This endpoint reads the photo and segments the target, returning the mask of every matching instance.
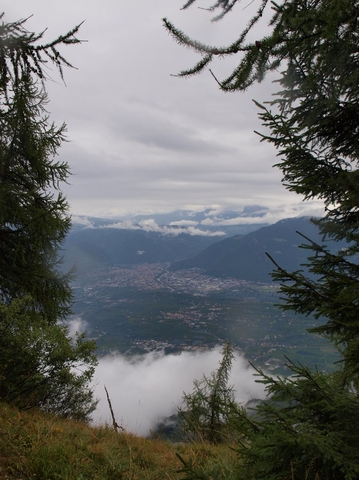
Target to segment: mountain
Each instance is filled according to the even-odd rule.
[[[219,240],[218,236],[191,235],[183,233],[176,235],[166,235],[156,232],[148,232],[141,230],[106,228],[89,228],[75,229],[70,232],[63,247],[64,255],[64,271],[76,265],[78,276],[102,266],[113,265],[130,265],[142,263],[171,262],[181,260],[196,255],[210,245]]]
[[[292,271],[299,269],[301,264],[306,263],[308,251],[302,248],[298,248],[300,244],[306,243],[305,239],[295,232],[298,231],[315,242],[321,244],[321,238],[315,225],[311,222],[309,217],[301,217],[282,220],[272,225],[267,226],[243,236],[235,236],[216,242],[197,255],[193,258],[176,262],[171,266],[171,270],[176,270],[192,268],[202,268],[209,276],[226,277],[232,277],[251,281],[266,282],[271,280],[270,273],[275,267],[265,253],[268,252],[282,268]]]
[[[142,229],[146,231],[168,232],[180,229],[184,233],[204,235],[213,234],[220,234],[224,237],[229,236],[247,234],[269,224],[266,220],[266,215],[271,213],[267,207],[256,205],[250,205],[244,207],[241,212],[229,210],[218,212],[208,209],[199,212],[188,210],[179,210],[168,213],[146,214],[131,215],[122,217],[109,219],[75,215],[72,219],[73,220],[72,231],[77,230],[81,230],[85,227],[92,228],[115,227],[125,229]]]
[[[268,224],[264,219],[269,210],[267,207],[258,205],[249,205],[244,207],[242,211],[237,211],[229,210],[218,212],[210,209],[206,209],[198,212],[189,210],[179,210],[164,214],[136,215],[130,219],[135,224],[139,224],[151,220],[155,221],[158,225],[179,226],[185,226],[191,224],[200,230],[213,232],[220,231],[226,236],[232,236],[238,234],[246,234]],[[255,223],[252,219],[256,219]]]
[[[237,235],[225,238],[217,236],[191,235],[183,232],[173,235],[176,227],[172,227],[172,234],[165,234],[161,231],[147,231],[139,229],[124,229],[106,225],[95,228],[81,228],[77,225],[69,234],[64,245],[64,270],[76,266],[78,276],[90,272],[103,266],[130,265],[145,263],[167,262],[172,264],[170,269],[177,270],[192,268],[202,268],[209,276],[222,277],[231,277],[251,281],[266,282],[271,281],[270,273],[275,267],[264,252],[268,252],[281,267],[288,270],[297,270],[307,259],[308,251],[298,247],[306,241],[296,231],[300,232],[317,243],[322,243],[316,227],[310,220],[310,216],[282,220],[274,224],[260,228],[244,235]]]
[[[113,219],[79,216],[73,216],[73,225],[64,245],[64,261],[63,270],[68,270],[73,266],[77,266],[77,276],[106,265],[127,265],[143,263],[172,262],[182,260],[193,257],[212,244],[224,238],[238,234],[246,234],[255,230],[266,224],[250,223],[253,218],[261,219],[267,210],[266,207],[251,205],[244,208],[242,212],[228,211],[216,214],[209,209],[198,212],[187,210],[180,210],[166,214],[138,215],[132,217]],[[245,223],[237,224],[238,218]]]

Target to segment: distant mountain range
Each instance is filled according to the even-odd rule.
[[[309,217],[301,217],[282,220],[272,225],[261,228],[244,236],[234,236],[215,243],[210,246],[193,258],[173,263],[171,269],[175,270],[192,268],[196,267],[204,270],[207,275],[219,277],[232,277],[251,281],[266,282],[271,280],[270,273],[275,267],[266,254],[267,251],[277,263],[284,269],[291,271],[300,269],[302,264],[308,263],[307,258],[310,252],[298,246],[309,242],[296,232],[299,232],[318,244],[322,244],[321,237],[318,233],[317,227],[311,222]],[[334,242],[326,242],[326,244],[334,246]]]
[[[246,234],[259,228],[266,223],[252,224],[251,219],[260,219],[268,209],[262,206],[252,205],[244,208],[242,212],[228,211],[216,215],[209,209],[198,212],[187,210],[181,210],[165,214],[138,215],[126,218],[113,219],[79,216],[73,217],[73,224],[64,246],[64,262],[63,269],[67,270],[75,265],[79,276],[105,265],[127,265],[143,263],[172,262],[182,260],[193,257],[215,242],[236,234]],[[236,223],[239,217],[243,223]],[[232,219],[236,220],[235,224],[231,225]],[[229,222],[229,225],[222,225],[223,222]]]
[[[121,217],[117,219],[111,219],[81,216],[73,216],[73,230],[81,230],[85,226],[93,228],[114,227],[125,229],[141,229],[147,231],[156,231],[170,233],[171,229],[174,234],[180,229],[184,233],[204,235],[216,234],[224,236],[232,236],[238,234],[246,234],[268,224],[265,218],[271,212],[267,207],[256,205],[250,205],[244,207],[241,212],[228,210],[220,212],[208,209],[199,212],[188,210],[180,210],[168,213],[148,214]]]
[[[246,234],[268,224],[263,218],[270,211],[267,207],[256,205],[248,205],[243,208],[241,212],[229,210],[217,213],[210,209],[206,209],[200,212],[185,210],[180,210],[166,214],[144,215],[136,215],[131,219],[134,224],[153,219],[158,225],[183,226],[191,224],[195,224],[198,229],[205,231],[210,231],[214,232],[220,230],[226,236],[230,236],[238,234]],[[255,223],[251,222],[255,219]]]
[[[103,266],[116,265],[131,265],[143,263],[172,262],[185,259],[196,255],[214,242],[218,241],[218,237],[186,234],[182,233],[178,235],[166,235],[156,232],[150,232],[129,229],[103,228],[87,228],[70,232],[64,246],[64,270],[76,266],[78,276]]]
[[[79,276],[102,266],[117,265],[130,265],[144,263],[169,262],[174,270],[193,268],[203,269],[206,274],[218,277],[232,277],[251,281],[266,282],[271,281],[270,272],[275,268],[264,252],[268,252],[282,268],[290,270],[299,269],[301,264],[306,262],[308,251],[297,246],[306,242],[296,231],[300,232],[317,243],[321,243],[321,239],[316,228],[307,216],[283,220],[271,225],[260,228],[245,235],[237,235],[226,238],[216,236],[194,235],[184,233],[164,235],[160,232],[108,227],[94,228],[76,228],[68,235],[64,248],[65,269],[75,265]]]

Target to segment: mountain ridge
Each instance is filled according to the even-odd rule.
[[[64,268],[68,269],[75,266],[79,275],[107,265],[133,265],[144,263],[171,262],[184,259],[197,254],[212,243],[218,241],[218,237],[185,234],[181,233],[175,236],[170,236],[155,232],[148,232],[141,230],[132,230],[109,228],[103,228],[93,229],[89,228],[74,231],[69,234],[63,247],[64,255]]]
[[[64,246],[65,269],[75,265],[79,275],[90,272],[103,266],[114,265],[136,265],[146,263],[169,263],[171,270],[201,268],[207,275],[215,277],[226,277],[266,283],[271,281],[270,272],[274,270],[274,265],[266,255],[266,251],[283,268],[291,271],[298,270],[307,259],[308,251],[298,246],[306,242],[297,232],[301,233],[316,243],[322,243],[317,227],[310,221],[310,217],[285,218],[274,224],[259,228],[246,234],[223,237],[200,235],[191,235],[186,233],[166,234],[156,231],[147,231],[140,229],[126,229],[109,226],[98,228],[85,228],[73,230],[68,236]]]
[[[270,272],[274,270],[275,266],[265,253],[268,252],[275,261],[284,269],[291,271],[301,269],[302,264],[307,262],[308,251],[298,247],[306,241],[299,233],[304,235],[316,243],[322,244],[322,240],[317,228],[310,220],[311,217],[300,217],[281,220],[275,224],[263,227],[255,231],[242,236],[237,235],[212,244],[193,258],[175,262],[171,266],[171,270],[177,270],[193,268],[201,268],[207,275],[221,277],[232,277],[249,281],[266,282],[271,282]],[[326,244],[334,244],[334,242],[326,242]]]

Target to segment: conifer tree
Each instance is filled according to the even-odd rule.
[[[228,384],[231,369],[234,358],[233,347],[228,341],[223,347],[222,356],[219,367],[208,377],[204,375],[202,379],[198,380],[194,380],[194,389],[192,393],[184,393],[183,398],[183,406],[178,408],[178,419],[181,430],[185,438],[193,440],[208,441],[212,443],[219,443],[229,438],[231,426],[231,419],[240,407],[235,400],[233,387]]]
[[[90,383],[97,360],[94,354],[96,345],[79,334],[74,341],[69,336],[68,328],[60,322],[71,312],[72,296],[70,285],[71,274],[63,274],[59,268],[59,249],[71,225],[67,202],[61,191],[61,183],[68,181],[69,167],[66,162],[56,159],[57,151],[64,139],[65,125],[58,127],[52,123],[46,110],[47,98],[45,87],[48,63],[54,64],[63,78],[63,66],[72,66],[57,49],[62,45],[81,43],[76,37],[79,26],[49,43],[41,44],[43,33],[37,35],[26,30],[24,20],[7,24],[0,14],[0,134],[0,383],[0,400],[14,404],[23,409],[35,407],[79,420],[88,420],[96,405]]]
[[[261,135],[261,139],[276,145],[279,159],[277,165],[283,172],[283,183],[286,188],[303,196],[304,200],[319,199],[325,204],[324,218],[314,220],[324,239],[345,240],[348,246],[335,252],[304,237],[303,246],[308,250],[308,262],[301,271],[287,272],[277,263],[273,277],[281,283],[282,308],[314,316],[319,321],[312,330],[326,336],[340,351],[342,359],[332,374],[308,370],[305,366],[288,362],[293,378],[281,380],[260,373],[270,396],[257,410],[257,416],[251,421],[240,413],[238,435],[242,436],[240,452],[248,468],[247,473],[257,479],[305,478],[310,479],[356,479],[359,475],[359,458],[357,452],[358,411],[359,359],[359,267],[358,263],[359,241],[359,184],[358,179],[359,135],[359,0],[286,0],[279,2],[259,0],[255,15],[227,48],[210,46],[190,38],[164,18],[165,27],[178,43],[189,47],[200,53],[201,58],[195,66],[178,74],[186,77],[200,72],[217,57],[236,56],[238,65],[228,77],[222,80],[212,74],[223,91],[244,91],[254,83],[262,81],[268,72],[277,72],[278,94],[264,106],[257,104],[261,118],[269,133]],[[218,20],[228,13],[234,14],[239,0],[218,0],[208,10],[219,13],[213,20]],[[269,33],[260,38],[260,27],[265,12],[272,8]],[[259,33],[255,41],[247,40],[250,31]],[[189,0],[183,8],[192,6],[196,0]]]
[[[42,36],[27,31],[24,26],[25,20],[12,23],[3,22],[0,26],[0,246],[2,254],[0,258],[0,293],[2,301],[7,304],[13,299],[30,294],[35,302],[36,309],[45,316],[48,322],[55,322],[69,313],[72,299],[68,276],[61,273],[58,267],[59,249],[70,227],[67,202],[60,190],[60,183],[66,181],[69,175],[68,163],[56,159],[57,151],[64,138],[66,125],[58,127],[49,121],[49,115],[46,111],[47,97],[44,85],[47,61],[54,63],[62,75],[63,65],[71,66],[57,50],[60,45],[80,42],[75,36],[79,26],[50,43],[39,45]]]
[[[60,324],[49,324],[40,313],[36,312],[31,297],[27,296],[13,300],[10,305],[0,304],[0,400],[12,404],[23,410],[36,407],[60,416],[83,421],[88,421],[97,403],[93,398],[93,392],[89,386],[97,363],[97,359],[94,353],[96,346],[94,341],[86,340],[84,334],[77,334],[74,339],[70,338],[67,326]]]

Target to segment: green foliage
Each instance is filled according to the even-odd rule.
[[[351,480],[358,478],[359,472],[359,455],[357,446],[359,442],[359,431],[356,427],[359,411],[359,399],[354,386],[348,387],[340,370],[330,375],[287,361],[292,375],[287,378],[274,378],[257,369],[260,380],[266,387],[268,399],[260,402],[254,409],[247,411],[234,402],[230,386],[217,397],[214,412],[220,414],[220,422],[216,424],[215,436],[212,435],[211,422],[213,387],[220,376],[223,360],[218,370],[209,378],[205,377],[201,382],[195,382],[195,389],[192,394],[183,396],[186,409],[179,409],[180,421],[185,433],[192,439],[211,442],[236,441],[239,461],[237,466],[222,464],[218,459],[212,467],[202,466],[190,459],[186,460],[180,456],[183,466],[180,472],[189,480],[204,480],[210,478],[246,478],[258,480],[306,479]],[[233,358],[227,358],[226,369],[230,367]]]
[[[82,24],[76,26],[68,32],[54,40],[44,44],[40,43],[46,30],[38,34],[27,30],[25,26],[27,19],[22,19],[15,22],[2,22],[0,26],[0,86],[1,94],[6,96],[10,95],[14,84],[17,84],[25,75],[32,75],[43,83],[48,78],[48,70],[45,68],[49,62],[55,66],[63,80],[63,66],[74,68],[72,64],[59,52],[59,45],[65,45],[78,44],[82,42],[76,36]],[[1,13],[0,19],[4,19],[4,13]]]
[[[205,480],[209,479],[224,480],[233,480],[237,479],[238,470],[235,463],[231,458],[228,458],[228,447],[226,452],[222,451],[217,456],[210,455],[199,462],[197,458],[195,462],[192,457],[188,460],[186,460],[180,454],[176,454],[184,466],[178,470],[178,474],[185,474],[185,477],[180,477],[189,480]],[[218,449],[220,445],[216,445]]]
[[[290,65],[297,66],[296,58],[305,56],[312,67],[307,78],[311,79],[311,74],[321,70],[324,75],[338,73],[349,73],[353,76],[357,75],[350,65],[355,61],[355,46],[357,42],[356,33],[358,17],[358,2],[354,0],[286,0],[279,3],[269,0],[259,0],[254,16],[249,20],[246,28],[226,47],[210,46],[189,37],[164,17],[163,21],[166,29],[178,44],[191,48],[202,56],[195,66],[179,73],[180,76],[188,76],[199,73],[217,57],[224,58],[234,56],[238,64],[227,78],[217,82],[224,91],[245,90],[254,83],[262,81],[268,72],[275,71],[286,62]],[[211,20],[219,20],[240,4],[240,0],[217,0],[208,10],[221,12]],[[261,29],[264,18],[271,14],[269,23],[270,31],[261,38]],[[191,0],[185,5],[184,9],[194,4],[197,0]],[[255,32],[256,40],[248,40],[249,34]],[[328,86],[324,80],[318,85],[323,87]],[[337,54],[339,47],[343,56]],[[347,84],[350,85],[352,79],[348,78]],[[356,84],[350,86],[357,88]]]
[[[260,137],[276,146],[279,158],[277,165],[283,172],[283,183],[286,188],[303,196],[305,200],[318,199],[324,201],[325,217],[314,221],[324,239],[345,240],[348,246],[335,252],[306,238],[302,248],[308,249],[308,262],[301,271],[287,272],[277,263],[273,277],[280,282],[284,308],[303,314],[313,314],[319,324],[310,330],[325,335],[340,351],[342,360],[333,374],[310,370],[302,365],[289,364],[293,377],[286,379],[274,379],[259,371],[270,397],[257,408],[253,418],[239,411],[236,432],[242,436],[240,454],[246,460],[245,475],[258,480],[300,479],[353,480],[359,476],[358,439],[359,327],[358,303],[359,293],[359,268],[358,264],[359,242],[358,122],[359,72],[359,2],[351,0],[285,0],[279,4],[262,0],[256,14],[245,29],[229,47],[216,49],[189,39],[165,19],[165,26],[179,43],[191,47],[202,54],[202,60],[193,68],[180,74],[186,76],[199,72],[216,56],[238,55],[239,63],[228,78],[217,82],[224,91],[242,90],[265,77],[267,72],[283,69],[276,80],[281,89],[268,107],[258,104],[261,119],[268,132]],[[264,11],[269,5],[273,11],[268,35],[250,43],[247,39],[249,31],[261,21]],[[224,16],[237,2],[219,0],[210,9],[219,9]],[[186,9],[196,0],[186,3]]]
[[[58,268],[58,251],[70,227],[70,218],[67,212],[69,206],[60,190],[60,183],[67,180],[70,171],[67,163],[55,160],[58,149],[64,139],[65,125],[58,127],[49,122],[49,116],[45,109],[47,98],[44,88],[45,73],[43,69],[49,59],[56,65],[62,75],[62,64],[69,65],[57,50],[57,45],[80,42],[73,37],[78,27],[47,45],[36,45],[42,36],[27,31],[24,26],[25,20],[13,23],[3,23],[0,27],[0,245],[2,253],[0,261],[0,289],[2,302],[9,303],[12,299],[31,294],[37,309],[51,322],[66,316],[70,311],[72,297],[69,285],[69,276],[61,273]]]
[[[36,302],[36,308],[44,314],[50,323],[69,314],[72,296],[68,282],[69,276],[61,273],[58,268],[58,250],[70,226],[70,218],[67,213],[68,205],[62,193],[55,194],[61,181],[65,181],[69,172],[67,163],[52,161],[64,137],[65,126],[57,128],[52,124],[48,124],[44,111],[45,93],[39,89],[28,76],[17,85],[11,101],[1,105],[0,156],[0,243],[3,254],[0,261],[0,283],[3,302],[9,302],[13,299],[30,294]]]
[[[184,393],[183,400],[184,407],[178,407],[178,419],[181,430],[185,438],[195,441],[208,441],[212,443],[218,443],[230,440],[232,434],[231,421],[241,407],[235,400],[233,387],[228,385],[229,377],[234,357],[233,348],[230,343],[226,343],[223,349],[221,362],[217,370],[211,373],[209,377],[205,376],[200,380],[194,380],[194,390],[191,394]]]
[[[0,396],[1,400],[15,405],[22,409],[37,407],[57,414],[61,416],[86,421],[98,403],[93,400],[93,393],[89,386],[97,360],[94,352],[96,347],[95,342],[85,340],[83,335],[77,335],[73,341],[69,336],[67,326],[56,324],[50,324],[34,311],[31,298],[26,297],[14,301],[8,306],[0,304]]]
[[[331,375],[312,370],[302,365],[289,362],[288,366],[293,376],[285,379],[273,378],[258,370],[261,380],[266,386],[269,399],[260,403],[254,412],[254,417],[243,413],[238,419],[237,430],[241,436],[240,440],[239,455],[243,463],[242,474],[258,480],[280,480],[284,478],[354,480],[359,476],[359,455],[358,451],[359,435],[356,425],[359,413],[359,400],[355,388],[347,388],[343,383],[340,370]]]
[[[276,26],[286,32],[285,43],[288,50],[286,68],[278,81],[281,90],[269,108],[257,105],[261,108],[260,118],[271,134],[262,135],[262,140],[275,144],[280,160],[277,166],[283,171],[283,182],[286,188],[301,195],[306,199],[321,199],[325,205],[326,217],[315,222],[324,238],[347,241],[348,248],[340,249],[334,254],[306,238],[306,247],[310,253],[307,266],[308,271],[316,276],[311,282],[304,272],[286,272],[278,267],[274,277],[281,282],[287,308],[306,314],[312,313],[318,319],[327,319],[325,323],[312,330],[328,336],[342,351],[346,368],[345,373],[353,380],[357,379],[359,360],[359,322],[358,318],[359,272],[357,257],[359,251],[358,158],[358,77],[359,65],[358,14],[359,2],[340,1],[285,3],[277,9]]]
[[[69,337],[67,327],[57,323],[71,313],[72,293],[69,283],[71,272],[66,275],[59,270],[59,249],[70,227],[67,202],[60,189],[60,184],[67,181],[69,170],[67,163],[56,160],[57,151],[64,139],[65,125],[57,127],[49,121],[49,116],[45,109],[47,98],[44,83],[47,77],[44,70],[48,60],[54,64],[62,75],[62,65],[71,66],[58,51],[58,45],[80,43],[74,36],[79,27],[45,45],[38,44],[43,35],[28,32],[24,27],[25,19],[14,23],[2,23],[0,29],[0,293],[0,399],[24,409],[38,407],[62,416],[87,421],[96,404],[89,385],[96,363],[94,342],[88,341],[79,335],[73,343]]]

